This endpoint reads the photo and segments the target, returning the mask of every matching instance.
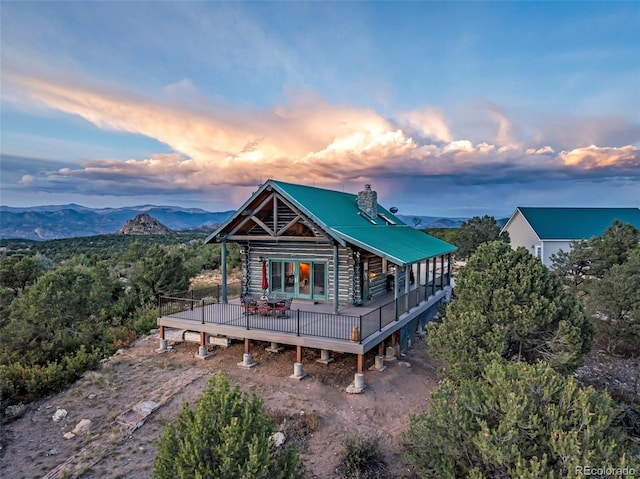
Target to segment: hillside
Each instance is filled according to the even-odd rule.
[[[148,214],[146,212],[138,215],[134,218],[128,221],[118,230],[118,234],[133,235],[161,235],[174,233],[173,231]]]
[[[296,358],[295,348],[286,348],[280,353],[269,353],[265,349],[268,343],[252,343],[253,358],[259,366],[249,370],[236,366],[243,356],[244,345],[237,341],[230,348],[212,347],[210,360],[204,361],[194,358],[197,344],[170,340],[172,348],[167,354],[156,354],[159,339],[157,333],[137,340],[132,347],[119,352],[64,391],[24,407],[23,416],[0,429],[0,477],[80,477],[85,478],[126,477],[130,479],[146,479],[151,477],[156,449],[155,443],[167,422],[174,420],[184,400],[192,403],[200,395],[207,380],[222,370],[229,378],[231,383],[258,395],[264,402],[265,408],[282,426],[288,439],[300,444],[302,460],[310,478],[332,477],[342,448],[342,441],[347,435],[378,433],[382,436],[383,453],[390,467],[390,477],[401,479],[413,477],[402,458],[402,434],[406,430],[409,415],[428,410],[430,393],[437,385],[437,364],[428,357],[424,342],[417,342],[402,360],[389,362],[387,370],[380,372],[365,370],[367,390],[361,395],[348,395],[344,389],[353,379],[356,364],[350,354],[336,354],[333,362],[327,365],[317,362],[317,351],[305,348],[303,352],[304,371],[309,375],[299,382],[290,378]],[[150,401],[160,406],[136,429],[130,426],[141,418],[135,407]],[[63,435],[73,430],[82,420],[89,420],[87,429],[66,440]],[[59,408],[69,413],[57,423],[52,417]],[[373,365],[375,353],[371,352],[365,359],[367,367]],[[130,418],[131,423],[122,423],[123,418]]]

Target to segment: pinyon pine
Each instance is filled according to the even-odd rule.
[[[254,394],[250,396],[238,387],[231,387],[226,377],[220,372],[216,377],[209,381],[203,393],[197,400],[192,410],[185,402],[175,422],[167,425],[157,444],[157,452],[153,477],[157,479],[291,479],[304,477],[299,461],[297,449],[289,443],[278,449],[270,437],[276,430],[274,421],[262,411],[262,401]]]
[[[629,477],[629,471],[640,472],[636,458],[637,448],[623,433],[611,425],[618,413],[607,393],[597,391],[590,387],[581,390],[572,377],[566,378],[558,374],[547,364],[508,363],[497,361],[488,365],[481,378],[463,380],[457,386],[447,379],[431,396],[430,415],[422,413],[412,416],[406,437],[408,445],[406,458],[413,466],[418,477],[446,479],[470,478],[505,479],[572,478],[585,477],[583,467],[616,468],[622,473],[610,477]]]
[[[459,379],[478,377],[488,363],[495,359],[533,363],[539,360],[548,361],[558,372],[569,373],[581,364],[582,357],[590,350],[593,334],[593,328],[580,302],[572,293],[565,291],[559,278],[523,248],[512,250],[508,244],[500,241],[481,245],[460,272],[456,280],[456,300],[449,305],[442,323],[429,324],[427,340],[432,354],[446,362],[446,373],[449,378]]]

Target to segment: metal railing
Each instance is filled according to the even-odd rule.
[[[220,302],[222,295],[222,285],[217,285],[188,290],[170,294],[171,297],[178,298],[196,300],[206,299],[210,301]],[[241,294],[242,286],[241,282],[227,283],[227,294],[229,299],[238,298]]]
[[[169,317],[197,322],[204,324],[216,324],[283,333],[340,340],[360,342],[377,333],[428,298],[433,289],[430,283],[419,287],[388,302],[364,315],[353,315],[326,313],[293,309],[284,312],[275,310],[264,314],[249,310],[242,304],[220,303],[220,286],[190,291],[171,296],[158,296],[160,317]],[[437,290],[442,289],[445,279],[444,275],[435,279]],[[239,297],[240,283],[236,284],[238,293],[235,297]],[[236,291],[229,284],[228,291]],[[357,337],[352,336],[357,327]]]

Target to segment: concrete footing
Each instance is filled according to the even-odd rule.
[[[209,354],[206,346],[199,346],[198,351],[198,353],[194,356],[198,359],[204,360],[208,359],[212,357],[213,356]]]
[[[387,361],[392,361],[397,359],[395,354],[396,352],[394,347],[390,346],[386,348],[386,353],[384,359]]]
[[[328,364],[334,361],[334,359],[330,357],[330,351],[328,350],[321,350],[321,356],[319,359],[315,360],[320,363],[327,364]]]
[[[271,345],[264,349],[268,352],[275,353],[279,353],[283,351],[285,349],[281,346],[278,345],[280,344],[273,342],[271,342]]]
[[[373,366],[369,368],[369,370],[374,371],[383,371],[387,368],[384,364],[384,361],[385,357],[383,356],[376,356],[375,358],[375,362]]]
[[[365,388],[364,377],[364,373],[356,373],[354,378],[354,382],[349,385],[346,389],[346,392],[350,394],[359,394],[363,392]]]
[[[237,364],[239,367],[246,368],[251,368],[257,365],[257,363],[253,362],[252,357],[250,353],[247,353],[243,354],[243,361]]]
[[[168,351],[169,350],[166,339],[161,339],[159,348],[157,349],[156,350],[157,353],[164,353]]]
[[[306,375],[303,371],[303,364],[298,362],[297,362],[295,363],[294,364],[294,371],[293,375],[289,376],[289,377],[293,379],[300,380],[306,376]]]

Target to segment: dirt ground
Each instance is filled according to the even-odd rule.
[[[236,342],[227,348],[209,347],[213,357],[205,361],[194,357],[198,347],[196,343],[172,342],[173,350],[163,354],[155,353],[160,341],[157,334],[140,339],[129,348],[104,361],[99,370],[90,372],[65,391],[28,406],[23,416],[11,423],[0,426],[0,477],[7,478],[150,478],[152,474],[156,440],[167,423],[173,420],[185,400],[193,402],[200,394],[207,380],[219,371],[224,371],[231,383],[260,396],[271,415],[283,421],[290,440],[297,440],[309,478],[334,478],[343,437],[352,434],[379,434],[391,478],[413,478],[401,456],[401,438],[411,413],[428,410],[430,393],[437,385],[437,364],[427,356],[423,341],[416,341],[405,356],[385,363],[386,371],[365,371],[366,390],[361,394],[346,394],[345,389],[353,381],[356,368],[356,355],[331,354],[335,361],[327,365],[317,362],[319,350],[303,349],[303,368],[307,376],[301,380],[292,379],[296,348],[287,348],[278,354],[265,351],[267,344],[256,342],[251,344],[251,354],[258,365],[250,369],[239,368],[245,345]],[[161,406],[147,417],[145,423],[133,432],[117,422],[120,418],[136,419],[135,406],[144,401],[152,401]],[[73,430],[84,418],[92,421],[87,430],[69,440],[62,436]],[[65,418],[55,423],[53,416],[59,408],[68,411]],[[373,366],[375,358],[373,351],[365,357],[365,368]]]

